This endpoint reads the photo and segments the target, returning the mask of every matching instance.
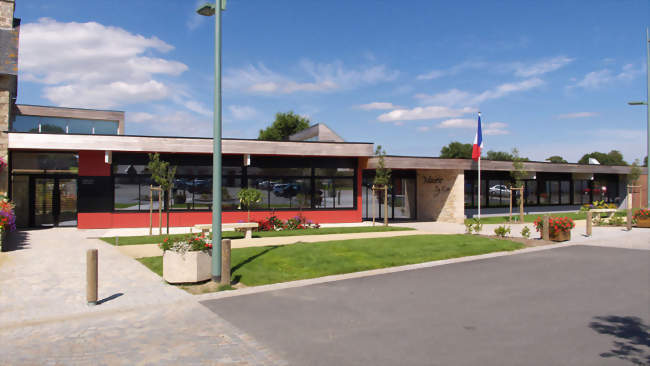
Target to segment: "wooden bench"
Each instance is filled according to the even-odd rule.
[[[252,239],[252,232],[254,228],[258,228],[259,224],[255,222],[250,223],[230,223],[222,224],[222,230],[227,229],[245,229],[245,239]],[[192,228],[199,230],[203,233],[208,234],[212,229],[212,224],[197,224]]]
[[[618,210],[616,209],[592,209],[588,211],[590,211],[593,213],[609,213],[609,215],[605,218],[607,219],[611,219],[615,214]],[[600,218],[600,215],[597,216]]]

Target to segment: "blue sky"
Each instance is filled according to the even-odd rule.
[[[223,16],[223,101],[224,137],[255,138],[259,130],[272,122],[276,112],[290,110],[327,124],[348,141],[365,141],[385,145],[388,154],[438,156],[441,147],[453,140],[472,143],[477,110],[483,112],[485,149],[506,150],[517,147],[523,155],[538,161],[557,154],[574,163],[586,152],[620,150],[628,162],[645,157],[645,107],[628,107],[627,102],[646,98],[645,29],[650,18],[648,1],[498,1],[348,1],[230,0]],[[17,0],[16,16],[22,19],[19,62],[19,103],[126,110],[127,134],[203,136],[211,137],[214,31],[213,19],[195,15],[197,0],[129,1]]]

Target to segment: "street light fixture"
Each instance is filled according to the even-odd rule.
[[[222,202],[222,148],[221,144],[222,130],[221,80],[221,12],[225,10],[226,0],[217,0],[220,6],[210,3],[206,3],[202,5],[197,9],[197,13],[204,16],[211,16],[215,15],[215,79],[213,125],[213,138],[212,205],[212,280],[216,282],[221,282],[221,249],[222,233],[221,229],[222,225],[221,214]]]
[[[646,207],[650,208],[650,30],[646,27],[646,40],[647,62],[647,98],[645,102],[640,101],[628,102],[629,105],[646,105],[647,113],[647,151],[648,159],[646,167],[647,169],[646,178],[647,176],[647,205]]]

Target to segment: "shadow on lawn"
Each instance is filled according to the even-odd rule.
[[[591,322],[589,327],[601,334],[613,336],[617,338],[613,341],[614,348],[608,352],[601,353],[600,356],[606,358],[614,357],[628,361],[635,365],[650,365],[650,327],[643,323],[642,319],[637,317],[625,316],[600,316],[594,317],[595,321]]]
[[[245,265],[266,254],[271,251],[276,249],[280,247],[278,246],[272,246],[255,255],[249,257],[242,261],[235,266],[231,268],[231,276],[239,269]],[[241,275],[237,275],[232,278],[232,283],[235,284],[239,283],[241,279]]]

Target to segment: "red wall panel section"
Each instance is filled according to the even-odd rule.
[[[79,152],[79,176],[111,176],[111,168],[110,164],[106,164],[105,161],[104,151],[87,151],[83,150]]]
[[[149,214],[145,212],[121,213],[78,213],[78,228],[83,229],[149,227]],[[330,223],[361,222],[361,209],[356,210],[335,210],[303,211],[301,215],[317,223]],[[170,212],[170,227],[186,227],[198,224],[211,224],[211,212]],[[233,223],[241,221],[247,221],[247,212],[222,212],[222,219],[223,223]],[[300,215],[300,211],[276,211],[275,215],[284,220]],[[261,220],[274,214],[270,211],[256,211],[251,213],[251,220]],[[159,221],[158,212],[153,212],[153,226],[157,228]],[[162,226],[166,227],[166,215],[163,211],[162,218]]]

